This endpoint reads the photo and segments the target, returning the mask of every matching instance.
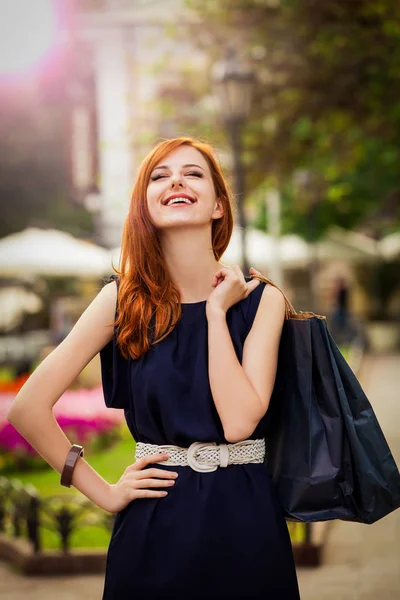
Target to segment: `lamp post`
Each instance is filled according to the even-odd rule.
[[[249,266],[247,257],[246,234],[246,219],[244,210],[245,188],[245,178],[241,155],[242,150],[241,135],[242,126],[251,113],[251,96],[254,74],[238,61],[235,49],[230,47],[227,52],[225,59],[215,64],[212,72],[215,94],[219,101],[221,117],[227,130],[232,148],[235,191],[237,197],[239,224],[241,232],[242,267],[244,274],[248,274]]]
[[[308,222],[308,230],[311,253],[309,264],[309,274],[310,310],[315,313],[318,309],[317,302],[317,278],[319,265],[318,258],[317,242],[318,208],[320,200],[320,181],[316,173],[308,169],[299,169],[294,173],[293,182],[297,197],[298,203],[307,210]]]

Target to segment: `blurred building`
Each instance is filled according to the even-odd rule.
[[[181,79],[179,66],[183,61],[190,62],[190,68],[203,68],[205,56],[179,37],[176,28],[172,36],[168,30],[190,18],[183,0],[168,0],[149,2],[145,0],[108,0],[88,3],[91,9],[73,14],[70,30],[72,54],[71,60],[75,70],[70,82],[73,109],[71,117],[71,174],[78,197],[96,214],[97,230],[97,241],[109,247],[117,246],[120,242],[123,222],[127,212],[133,182],[140,162],[157,139],[176,135],[175,124],[179,115],[174,115],[174,108],[167,115],[163,113],[159,100],[168,96],[176,99],[180,112],[179,95],[185,94],[185,82]]]

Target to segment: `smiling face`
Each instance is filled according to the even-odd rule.
[[[163,158],[155,167],[151,173],[147,189],[147,204],[151,220],[157,229],[195,225],[205,225],[222,216],[223,212],[222,202],[217,199],[210,169],[206,160],[201,152],[188,145],[182,145]]]

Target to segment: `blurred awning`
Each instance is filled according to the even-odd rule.
[[[333,260],[341,260],[351,263],[368,263],[378,261],[381,257],[379,245],[374,239],[362,233],[346,230],[336,226],[332,226],[328,231],[325,237],[316,244],[317,251],[316,253],[318,260],[324,261]]]
[[[36,276],[73,277],[99,277],[112,272],[110,251],[89,242],[77,239],[68,233],[52,229],[29,228],[21,232],[10,235],[0,240],[0,277]]]
[[[39,312],[43,306],[43,302],[39,296],[33,292],[16,286],[9,286],[4,288],[0,288],[0,330],[4,331],[8,331],[20,324],[25,314],[33,314]]]
[[[380,250],[383,257],[387,260],[394,260],[400,258],[400,232],[397,232],[390,234],[382,239],[379,243]]]
[[[375,240],[361,234],[336,227],[332,227],[323,239],[315,243],[316,258],[323,261],[334,260],[343,260],[350,263],[374,262],[380,258],[379,248]],[[288,234],[280,237],[277,248],[283,268],[306,268],[313,255],[313,245],[307,242],[299,236],[294,234]],[[262,265],[269,267],[276,260],[274,240],[271,236],[256,229],[248,228],[247,235],[247,248],[249,260],[253,266]],[[241,259],[240,250],[240,229],[235,226],[230,243],[221,261],[230,264],[240,264]]]
[[[273,238],[269,235],[259,230],[249,227],[247,231],[246,239],[247,243],[247,253],[249,261],[252,266],[271,265],[275,259],[275,246]],[[309,259],[309,251],[308,244],[300,237],[296,235],[286,235],[279,238],[278,249],[282,266],[292,268],[304,266]],[[222,262],[232,265],[241,263],[241,235],[240,228],[235,226],[233,230],[230,242],[227,249],[221,258]]]

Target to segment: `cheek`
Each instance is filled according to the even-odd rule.
[[[149,186],[147,190],[146,198],[147,202],[147,205],[150,211],[153,208],[157,200],[157,193],[153,186]]]
[[[146,200],[147,212],[153,222],[156,216],[156,208],[154,194],[150,193],[152,192],[150,191],[147,192]]]

